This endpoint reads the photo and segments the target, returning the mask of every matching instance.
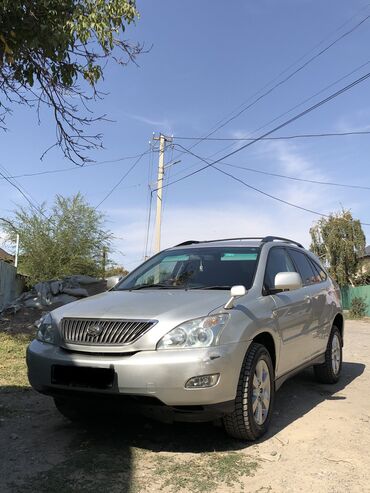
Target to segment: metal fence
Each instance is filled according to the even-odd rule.
[[[349,287],[351,286],[342,287],[341,290],[343,308],[347,310],[351,309],[351,304],[354,297],[360,297],[364,300],[367,305],[366,315],[370,317],[370,285],[363,285],[365,286]]]
[[[0,312],[6,304],[16,298],[19,293],[19,288],[17,280],[17,271],[14,266],[3,261],[0,261]]]

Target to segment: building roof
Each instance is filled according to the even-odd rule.
[[[14,256],[5,251],[4,249],[0,248],[0,260],[2,260],[6,262],[9,262],[14,263]]]

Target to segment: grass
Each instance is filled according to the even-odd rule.
[[[29,386],[27,375],[26,360],[25,358],[27,346],[31,339],[31,337],[26,335],[11,335],[1,332],[0,333],[0,387],[19,386]]]
[[[117,438],[111,435],[85,442],[75,443],[67,455],[67,459],[44,472],[38,473],[27,478],[26,482],[21,485],[10,484],[12,491],[19,493],[25,493],[37,491],[41,493],[54,493],[97,492],[122,493],[129,492],[133,493],[157,491],[164,489],[170,492],[181,492],[204,493],[212,492],[221,486],[227,486],[234,490],[238,487],[239,491],[243,489],[242,478],[253,475],[258,466],[256,462],[241,453],[231,452],[220,453],[216,452],[200,454],[190,459],[186,456],[178,457],[162,456],[158,457],[152,453],[120,443]],[[136,470],[146,473],[137,475]]]
[[[241,453],[233,452],[220,453],[218,452],[211,452],[198,455],[190,459],[186,457],[176,458],[166,456],[156,457],[154,460],[155,466],[154,473],[160,480],[162,489],[166,487],[172,492],[185,491],[190,491],[196,493],[211,492],[221,485],[232,487],[238,486],[242,488],[242,477],[253,475],[258,466],[257,462],[252,460],[247,456]]]

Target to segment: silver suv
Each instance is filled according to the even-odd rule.
[[[104,406],[114,398],[123,407],[139,405],[161,419],[185,421],[222,420],[227,432],[238,439],[255,440],[265,432],[271,419],[275,392],[287,378],[312,364],[319,382],[337,383],[341,371],[344,324],[338,288],[314,255],[295,242],[287,239],[269,236],[264,238],[242,238],[200,242],[189,241],[163,251],[146,261],[117,284],[111,291],[63,306],[46,315],[40,323],[36,339],[28,346],[27,361],[30,384],[38,391],[53,396],[59,412],[71,419],[86,417],[100,402]]]

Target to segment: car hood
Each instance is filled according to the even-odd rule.
[[[53,311],[53,316],[57,323],[64,317],[81,318],[108,318],[149,319],[161,321],[166,321],[170,320],[181,323],[182,321],[207,315],[211,312],[224,305],[230,296],[229,291],[225,290],[216,291],[206,290],[186,290],[147,289],[136,291],[111,291],[70,303]]]
[[[159,339],[173,328],[185,321],[207,315],[211,312],[216,311],[225,304],[229,297],[229,291],[217,291],[145,289],[141,291],[113,291],[104,293],[71,303],[52,311],[53,318],[58,325],[62,318],[111,319],[123,319],[150,320],[157,321],[150,330],[133,343],[124,346],[104,347],[104,353],[125,352],[147,350],[154,350]],[[61,340],[61,345],[67,349],[93,353],[101,351],[101,345],[79,345]]]

